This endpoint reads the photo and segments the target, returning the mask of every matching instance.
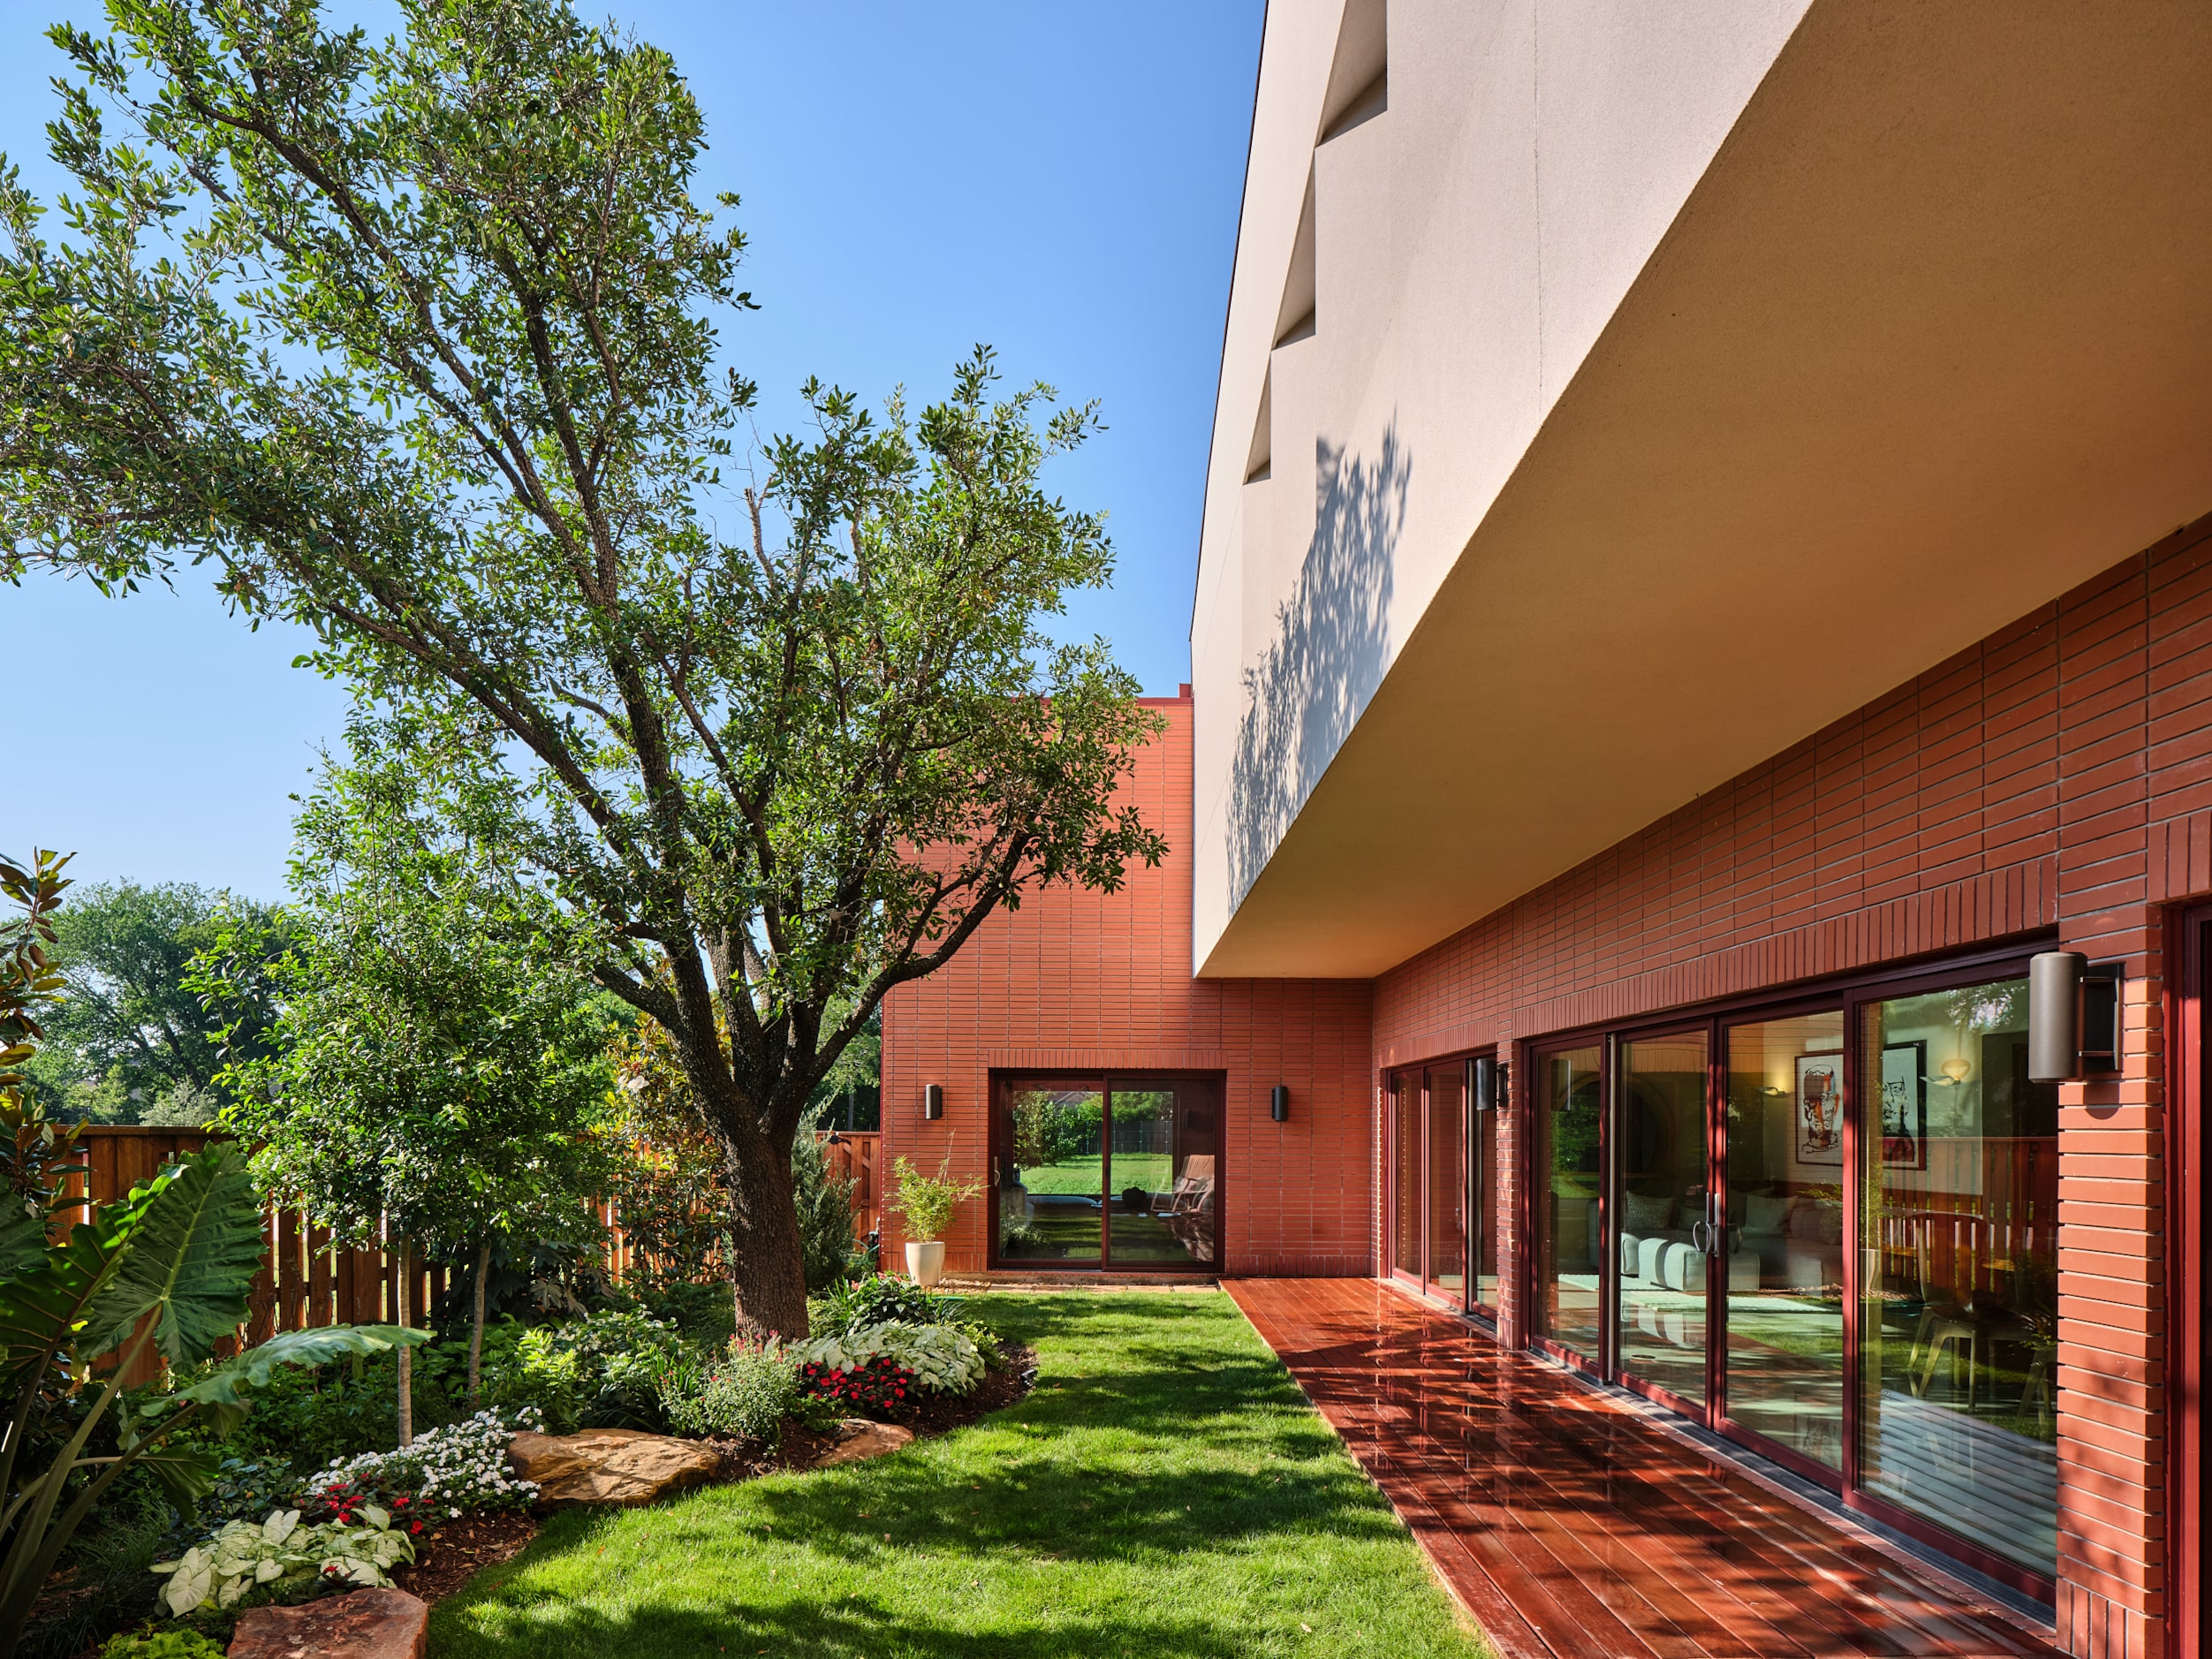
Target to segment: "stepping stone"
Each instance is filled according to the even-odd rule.
[[[428,1606],[416,1596],[395,1588],[365,1588],[296,1606],[269,1606],[252,1609],[239,1616],[227,1654],[233,1659],[422,1659],[426,1648]]]
[[[589,1504],[637,1505],[650,1503],[668,1492],[705,1481],[719,1471],[719,1452],[701,1443],[634,1431],[609,1429],[556,1436],[524,1433],[514,1436],[508,1449],[509,1463],[518,1477],[539,1484],[541,1502],[549,1505]]]
[[[885,1424],[861,1419],[843,1420],[838,1426],[838,1443],[822,1458],[819,1467],[854,1462],[901,1449],[913,1443],[915,1437],[912,1430],[898,1425]]]

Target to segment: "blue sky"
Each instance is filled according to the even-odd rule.
[[[1118,0],[1111,6],[947,4],[670,4],[610,7],[619,21],[674,53],[705,107],[710,143],[699,193],[737,190],[752,247],[744,280],[763,308],[728,330],[730,359],[761,383],[763,433],[793,424],[796,386],[814,373],[876,400],[896,383],[934,396],[972,344],[995,344],[1011,379],[1045,378],[1072,397],[1101,398],[1109,431],[1060,466],[1052,481],[1071,503],[1107,509],[1120,564],[1113,592],[1077,597],[1071,631],[1104,635],[1152,693],[1171,693],[1188,675],[1187,624],[1208,443],[1258,50],[1262,0]],[[81,880],[186,881],[273,898],[282,892],[292,795],[305,788],[317,746],[342,731],[343,689],[290,666],[301,638],[281,626],[249,633],[186,572],[177,587],[110,602],[82,585],[33,578],[0,595],[12,697],[29,707],[0,807],[0,849],[21,857],[34,844],[75,851]],[[59,59],[40,32],[54,18],[97,22],[88,0],[13,0],[0,8],[0,147],[45,198],[60,184],[43,148]],[[389,13],[352,5],[340,11],[375,24]]]

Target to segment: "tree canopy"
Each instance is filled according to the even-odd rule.
[[[949,394],[917,411],[894,395],[877,417],[846,392],[809,383],[813,431],[746,447],[751,385],[723,360],[723,329],[746,311],[733,196],[693,199],[705,136],[698,108],[669,55],[547,0],[402,0],[403,33],[387,41],[328,26],[311,0],[108,0],[109,32],[53,31],[74,66],[50,148],[75,180],[55,240],[11,170],[0,195],[9,251],[0,264],[0,565],[60,564],[117,588],[200,562],[245,613],[294,617],[319,633],[315,658],[439,749],[447,817],[509,848],[512,865],[589,926],[596,981],[666,1029],[728,1163],[740,1314],[787,1334],[806,1329],[790,1151],[810,1097],[891,988],[943,964],[989,916],[1045,882],[1110,889],[1164,845],[1117,790],[1158,723],[1102,643],[1056,643],[1048,626],[1069,590],[1107,583],[1113,558],[1101,518],[1047,493],[1042,471],[1097,428],[1096,413],[1039,386],[1004,391],[987,350],[958,367]]]

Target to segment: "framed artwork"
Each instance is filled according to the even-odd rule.
[[[1796,1057],[1796,1160],[1799,1164],[1842,1166],[1843,1159],[1843,1052],[1801,1055]]]
[[[1886,1167],[1927,1168],[1927,1072],[1925,1040],[1914,1040],[1885,1046],[1882,1051],[1879,1103],[1882,1161]]]

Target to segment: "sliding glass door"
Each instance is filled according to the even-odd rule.
[[[1467,1218],[1466,1064],[1455,1061],[1391,1073],[1388,1080],[1386,1125],[1390,1188],[1389,1198],[1390,1269],[1395,1277],[1464,1307],[1467,1293]]]
[[[1530,1329],[1537,1345],[1761,1451],[1878,1517],[2031,1594],[2049,1595],[2057,1564],[2057,1090],[2028,1079],[2026,980],[1924,972],[1844,988],[1829,1002],[1609,1032],[1529,1051]]]
[[[1842,1472],[1845,1391],[1844,1011],[1837,1008],[1727,1026],[1723,1118],[1730,1261],[1723,1323],[1721,1393],[1728,1427],[1828,1471]]]
[[[1219,1084],[1212,1079],[1118,1077],[1002,1078],[995,1081],[992,1121],[993,1260],[996,1265],[1206,1272],[1219,1268]]]

